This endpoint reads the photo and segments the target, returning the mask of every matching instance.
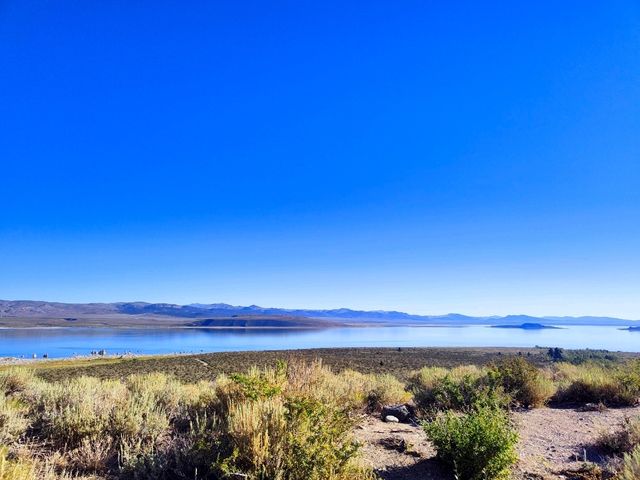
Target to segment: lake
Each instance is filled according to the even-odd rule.
[[[34,353],[40,356],[46,353],[53,358],[70,357],[76,355],[88,355],[93,350],[106,349],[109,354],[129,352],[140,354],[193,353],[208,352],[342,347],[481,347],[486,346],[509,347],[557,346],[564,348],[580,348],[603,349],[615,351],[640,351],[640,333],[621,330],[617,327],[595,326],[578,326],[559,329],[531,330],[491,328],[487,326],[466,326],[462,327],[381,327],[310,329],[154,329],[74,328],[24,329],[0,329],[0,356],[29,357]]]

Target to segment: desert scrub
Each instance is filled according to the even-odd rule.
[[[471,405],[475,396],[476,387],[484,375],[484,371],[474,366],[456,367],[451,370],[439,367],[425,367],[414,373],[410,378],[408,386],[409,391],[413,394],[416,405],[421,411],[426,412],[450,409],[458,409],[465,405]]]
[[[20,367],[10,367],[10,368],[0,371],[0,392],[10,395],[24,391],[35,382],[35,376],[32,370]]]
[[[0,480],[36,480],[36,472],[31,463],[16,459],[8,459],[8,451],[7,447],[2,446],[0,449]]]
[[[133,376],[123,381],[103,380],[87,377],[82,377],[58,383],[40,383],[30,389],[25,399],[29,406],[32,422],[31,435],[55,448],[73,471],[104,473],[108,471],[118,471],[123,474],[134,470],[140,476],[144,465],[154,466],[172,444],[177,431],[187,429],[191,422],[187,415],[193,402],[199,402],[203,396],[197,387],[184,388],[177,382],[162,374],[152,374],[147,377]]]
[[[513,405],[529,408],[543,406],[552,396],[556,390],[550,373],[537,367],[522,357],[510,357],[497,362],[490,366],[487,373],[489,384],[496,388],[501,388],[511,399]]]
[[[621,466],[619,472],[615,478],[617,480],[638,480],[640,477],[640,445],[633,450],[633,451],[629,453],[624,455]]]
[[[371,478],[371,473],[358,467],[354,462],[358,447],[350,434],[354,421],[350,414],[354,407],[353,394],[348,381],[352,377],[336,375],[316,361],[310,364],[280,365],[274,369],[252,369],[246,374],[221,378],[217,386],[217,397],[220,401],[218,415],[222,422],[218,443],[220,454],[217,468],[224,475],[244,475],[255,480],[327,480]]]
[[[117,381],[102,381],[88,377],[82,377],[68,381],[52,384],[46,383],[41,385],[31,398],[32,416],[35,420],[34,425],[42,438],[52,442],[55,446],[62,447],[67,446],[73,448],[80,445],[84,438],[105,434],[111,430],[111,422],[112,414],[125,409],[128,393],[125,385]]]
[[[619,428],[612,432],[606,432],[599,437],[596,444],[601,450],[610,455],[621,455],[632,452],[636,447],[640,446],[640,417],[634,418],[625,418]]]
[[[21,457],[4,457],[4,468],[14,476],[28,471],[36,473],[29,480],[56,479],[71,475],[81,478],[155,479],[196,478],[203,480],[219,480],[236,474],[252,480],[359,480],[372,478],[371,472],[357,465],[357,446],[351,435],[352,426],[372,396],[385,401],[399,401],[408,398],[403,385],[391,376],[364,375],[353,372],[334,373],[319,362],[279,364],[272,368],[250,369],[247,373],[222,375],[214,382],[206,381],[186,385],[165,374],[135,375],[119,380],[101,380],[89,377],[79,377],[50,383],[16,371],[4,371],[4,392],[0,391],[0,432],[3,441],[14,451],[22,450]]]
[[[60,468],[56,468],[51,459],[34,458],[27,456],[14,454],[15,452],[9,453],[10,449],[5,446],[0,446],[0,480],[101,480],[96,477],[87,477],[74,474]]]
[[[466,411],[472,409],[478,403],[490,404],[494,406],[506,407],[510,401],[501,388],[497,388],[489,382],[486,369],[473,366],[463,366],[449,370],[437,367],[426,367],[412,375],[407,388],[413,395],[416,404],[421,413],[431,417],[440,411]]]
[[[368,381],[365,387],[366,397],[366,404],[368,411],[375,411],[380,410],[383,406],[393,404],[403,404],[411,400],[412,396],[407,390],[405,384],[399,381],[395,376],[388,374],[371,374],[366,376]]]
[[[501,409],[485,405],[479,405],[465,413],[448,412],[439,414],[434,421],[423,424],[429,439],[436,449],[438,458],[452,468],[456,478],[468,480],[490,480],[505,479],[509,477],[511,467],[517,460],[515,446],[518,440],[518,436],[508,416],[508,412]]]
[[[190,403],[191,395],[196,392],[185,388],[182,383],[178,382],[175,378],[163,373],[155,372],[144,376],[139,374],[128,376],[125,382],[128,389],[130,398],[140,398],[150,404],[154,404],[171,418],[175,417],[181,413],[180,411],[186,404]]]
[[[29,422],[25,415],[25,408],[18,400],[12,397],[8,397],[3,393],[0,392],[0,444],[7,444],[15,441],[24,434],[28,426]]]
[[[250,400],[231,407],[228,419],[228,433],[233,452],[221,465],[226,473],[242,473],[258,479],[329,479],[340,478],[350,470],[350,461],[356,452],[358,446],[351,441],[349,432],[352,425],[334,406],[323,404],[317,401],[304,398],[297,399],[271,398],[267,399]]]
[[[607,406],[630,406],[635,405],[640,397],[640,365],[637,361],[624,364],[606,367],[596,364],[588,363],[577,366],[564,363],[560,363],[554,366],[556,381],[559,386],[557,391],[552,400],[555,404],[572,404],[601,403]]]
[[[388,374],[364,374],[350,370],[346,370],[337,374],[324,374],[323,379],[316,387],[326,392],[324,397],[333,401],[338,401],[354,410],[363,409],[369,412],[379,411],[383,406],[391,404],[402,404],[410,401],[412,397],[411,393],[407,391],[405,384],[392,375]],[[314,393],[314,397],[318,397],[318,393]]]

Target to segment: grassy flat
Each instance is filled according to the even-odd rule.
[[[543,365],[550,362],[546,349],[539,348],[337,348],[333,349],[320,349],[236,352],[223,352],[192,355],[178,355],[66,359],[56,359],[26,362],[41,377],[48,380],[60,380],[66,378],[82,376],[94,376],[100,378],[121,378],[136,373],[164,372],[169,373],[186,382],[210,379],[221,373],[244,371],[251,366],[274,366],[278,360],[288,360],[294,358],[308,360],[319,359],[336,371],[351,369],[366,373],[390,373],[405,379],[409,373],[424,366],[435,366],[452,367],[471,364],[482,365],[495,361],[504,355],[521,354],[536,365]],[[638,354],[615,354],[620,357],[632,357]]]

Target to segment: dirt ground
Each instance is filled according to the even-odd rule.
[[[519,461],[514,472],[514,479],[566,479],[560,472],[569,469],[579,468],[587,457],[588,461],[602,464],[606,460],[592,445],[602,432],[616,430],[625,418],[640,415],[640,407],[607,410],[602,412],[586,412],[570,409],[555,409],[545,408],[513,413],[520,435],[518,447]],[[435,458],[435,451],[419,426],[384,422],[375,417],[367,417],[356,431],[356,436],[362,444],[364,462],[374,468],[383,480],[450,480],[454,479]]]

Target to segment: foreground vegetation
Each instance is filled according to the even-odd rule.
[[[508,478],[518,455],[514,454],[519,435],[510,415],[511,409],[563,406],[602,408],[635,405],[640,397],[640,361],[589,354],[579,361],[569,362],[556,358],[558,353],[539,350],[534,354],[506,355],[494,351],[492,362],[452,367],[427,366],[399,377],[386,373],[362,373],[349,369],[333,370],[319,361],[302,358],[213,376],[188,383],[162,371],[111,378],[76,375],[48,380],[45,372],[69,372],[86,366],[52,361],[45,368],[5,367],[0,371],[0,480],[48,480],[72,478],[167,479],[343,480],[373,479],[376,475],[359,461],[359,446],[351,434],[364,413],[379,412],[384,405],[408,403],[443,461],[459,479],[480,480]],[[598,446],[611,459],[610,470],[620,479],[637,478],[640,467],[640,421],[628,421],[618,432],[602,437]],[[110,366],[107,360],[96,367]]]
[[[372,376],[351,371],[335,374],[319,362],[278,365],[274,368],[252,369],[245,373],[219,376],[215,382],[184,384],[165,374],[133,375],[123,380],[102,380],[90,377],[81,377],[53,383],[37,379],[29,369],[5,369],[0,378],[0,479],[25,479],[58,478],[76,474],[138,479],[184,478],[197,479],[241,478],[297,480],[368,479],[373,474],[357,464],[358,446],[350,435],[358,412],[374,408],[384,403],[401,403],[410,399],[401,382],[388,375]]]
[[[585,407],[596,409],[636,405],[640,397],[640,361],[612,363],[608,360],[603,363],[588,361],[579,365],[557,362],[545,367],[537,367],[521,356],[506,357],[488,366],[467,365],[449,369],[438,367],[425,367],[413,374],[407,388],[413,394],[416,407],[426,420],[424,427],[429,438],[436,448],[439,458],[450,465],[457,477],[471,480],[507,478],[510,468],[516,461],[515,448],[517,433],[509,418],[508,411],[514,408],[535,408],[547,405]],[[613,470],[632,469],[636,475],[640,434],[640,423],[635,422],[607,442],[611,445],[624,444],[624,448],[610,449],[610,453],[622,456],[623,467],[614,466]]]

